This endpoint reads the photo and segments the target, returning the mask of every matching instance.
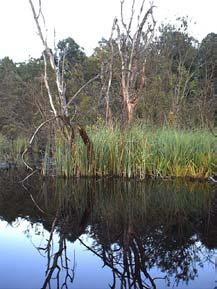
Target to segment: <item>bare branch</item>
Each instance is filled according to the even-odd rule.
[[[37,15],[33,4],[32,1],[33,0],[29,0],[29,1],[32,11],[35,21],[35,23],[36,23],[39,35],[40,38],[43,44],[46,49],[48,48],[46,40],[43,35],[39,22],[39,16],[42,15],[41,8],[41,1],[39,1],[39,6],[40,6],[39,10],[39,14]]]
[[[156,7],[152,5],[145,14],[145,15],[142,20],[140,24],[139,23],[139,27],[137,33],[136,42],[138,43],[140,40],[144,25],[145,25],[148,19],[148,17],[152,15],[153,13],[153,9]],[[150,29],[150,27],[149,30],[145,33],[147,34],[151,31],[149,31]],[[153,26],[155,26],[155,23],[153,23]]]
[[[44,65],[44,80],[45,86],[47,90],[50,104],[53,112],[56,118],[57,114],[57,112],[55,107],[54,104],[53,97],[51,93],[50,87],[48,82],[47,69],[47,62],[45,53],[43,53]]]
[[[40,26],[38,17],[37,17],[34,6],[32,2],[32,0],[29,0],[29,1],[38,31],[39,35],[39,36],[45,49],[45,51],[49,58],[51,66],[55,73],[56,79],[56,83],[57,87],[62,110],[65,115],[68,116],[68,112],[66,104],[65,91],[63,78],[61,77],[61,73],[59,68],[55,63],[54,55],[52,51],[49,47],[46,39],[42,32],[41,26]],[[54,107],[53,101],[47,78],[46,76],[45,78],[45,83],[48,93],[51,106],[53,111],[55,115],[57,115],[56,111]],[[46,67],[47,65],[45,52],[44,54],[44,61]],[[43,15],[42,13],[39,14]]]
[[[109,75],[106,92],[105,91],[106,109],[106,122],[111,128],[112,124],[112,112],[110,106],[110,90],[112,81],[113,73],[113,68],[114,52],[113,39],[113,35],[115,30],[117,19],[116,17],[113,22],[112,30],[111,33],[109,41],[110,51],[111,49],[110,58],[110,59],[107,65],[108,67],[108,75]],[[107,74],[107,70],[105,73]]]
[[[66,106],[66,107],[70,107],[69,106],[74,100],[82,91],[84,88],[97,79],[101,78],[100,77],[100,75],[98,74],[86,82],[83,86],[78,89],[78,90],[71,98],[68,102]]]
[[[123,8],[125,0],[122,0],[121,3],[121,21],[126,33],[126,38],[129,38],[131,41],[132,39],[130,35],[132,24],[134,16],[135,11],[134,6],[135,8],[135,0],[133,0],[132,4],[131,11],[130,19],[128,25],[125,23],[124,19],[124,15]]]
[[[121,0],[121,28],[117,20],[115,24],[117,35],[116,42],[120,58],[121,66],[120,84],[121,88],[121,93],[123,104],[123,118],[124,122],[131,122],[134,111],[140,97],[142,89],[144,88],[145,80],[145,74],[146,54],[147,48],[149,44],[152,39],[153,33],[155,26],[155,22],[153,16],[153,4],[150,4],[150,8],[145,11],[144,4],[145,6],[145,0],[143,0],[138,13],[137,19],[138,23],[135,31],[132,38],[131,33],[132,24],[134,20],[135,12],[134,10],[136,1],[132,0],[132,4],[130,18],[128,24],[125,23],[124,18],[124,14],[123,7],[126,0]],[[150,17],[151,19],[149,24]],[[112,50],[112,47],[109,48]]]
[[[29,143],[27,147],[23,152],[22,155],[22,159],[27,168],[31,170],[32,172],[33,170],[33,168],[32,168],[25,162],[24,157],[26,153],[27,153],[33,142],[35,137],[41,128],[44,126],[48,123],[59,117],[60,116],[57,116],[53,117],[45,121],[39,125],[33,134],[29,141]]]

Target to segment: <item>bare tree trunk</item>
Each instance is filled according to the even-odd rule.
[[[134,116],[134,113],[139,100],[138,94],[133,97],[129,95],[129,89],[126,87],[125,82],[124,80],[122,83],[122,87],[123,105],[123,122],[124,120],[123,126],[126,126],[131,124],[133,120]]]
[[[112,128],[113,125],[112,112],[110,105],[111,93],[111,87],[113,75],[113,67],[114,55],[113,36],[115,29],[117,19],[115,17],[113,24],[109,41],[109,45],[110,53],[109,61],[106,60],[106,63],[102,62],[101,67],[101,78],[103,81],[102,90],[102,94],[105,94],[105,102],[106,104],[105,109],[105,113],[106,125],[111,128]]]
[[[99,75],[95,76],[86,83],[73,95],[69,101],[67,101],[66,96],[66,90],[64,76],[64,60],[62,66],[59,61],[55,62],[55,56],[52,51],[49,47],[47,41],[47,37],[43,34],[41,26],[38,20],[42,19],[44,27],[46,22],[42,13],[41,4],[41,0],[38,1],[39,8],[39,12],[37,15],[35,7],[32,0],[29,0],[30,5],[37,28],[39,36],[44,47],[43,57],[44,61],[44,83],[47,90],[50,106],[54,117],[44,122],[37,128],[30,141],[29,145],[31,145],[35,136],[42,126],[53,119],[57,120],[56,121],[56,130],[59,130],[64,138],[65,138],[73,150],[74,146],[75,133],[75,129],[77,128],[82,139],[87,148],[87,155],[89,163],[93,161],[93,146],[89,137],[85,129],[80,127],[78,124],[72,124],[70,120],[69,106],[74,100],[81,91],[91,82],[100,77]],[[48,59],[55,76],[57,93],[53,94],[53,93],[50,87],[49,80],[47,73],[48,63]]]
[[[141,0],[141,5],[138,13],[135,18],[135,0],[132,1],[131,14],[128,23],[125,22],[124,15],[124,6],[125,0],[121,0],[121,13],[120,22],[117,18],[114,21],[111,38],[110,39],[110,52],[114,57],[114,47],[116,50],[119,58],[117,62],[120,66],[115,70],[119,70],[120,89],[121,93],[120,94],[122,98],[122,114],[123,128],[132,123],[136,107],[142,94],[145,83],[145,66],[147,54],[147,49],[153,36],[155,24],[153,17],[153,10],[154,6],[151,4],[147,10],[145,10],[145,0]],[[114,33],[116,33],[116,38],[112,39]],[[132,31],[133,27],[137,27],[133,33]]]

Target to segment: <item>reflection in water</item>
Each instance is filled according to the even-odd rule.
[[[25,189],[17,182],[22,177],[13,175],[9,176],[5,174],[0,177],[0,217],[11,225],[18,217],[27,220],[33,224],[40,223],[49,233],[45,244],[34,245],[41,255],[46,256],[47,263],[45,277],[41,288],[70,288],[76,276],[76,264],[79,264],[79,253],[70,260],[68,256],[67,243],[79,241],[81,245],[102,262],[112,272],[109,288],[164,288],[171,285],[194,287],[194,282],[189,282],[199,278],[199,268],[213,261],[214,250],[217,246],[217,202],[216,187],[210,184],[157,181],[148,181],[144,182],[109,180],[95,180],[89,179],[64,181],[51,178],[43,181],[37,178],[29,179]]]
[[[44,251],[46,253],[47,261],[46,271],[45,273],[46,277],[42,287],[42,289],[51,288],[51,282],[52,280],[56,280],[56,288],[68,288],[68,282],[73,282],[74,278],[74,274],[75,266],[73,266],[72,270],[69,266],[69,262],[70,260],[67,255],[67,244],[66,239],[64,234],[60,234],[59,237],[57,249],[54,253],[53,250],[53,238],[56,224],[59,217],[58,210],[55,218],[52,224],[51,230],[49,238],[45,247],[40,247],[36,248],[40,251]],[[60,279],[60,275],[61,271],[65,273],[65,275],[63,281]]]

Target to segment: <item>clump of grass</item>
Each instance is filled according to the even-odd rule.
[[[70,177],[71,176],[107,176],[136,177],[144,178],[146,175],[167,177],[168,176],[204,178],[217,172],[217,143],[215,137],[210,133],[206,131],[189,131],[169,129],[167,128],[151,130],[142,126],[134,126],[122,132],[118,126],[112,130],[102,126],[91,126],[88,130],[91,139],[93,143],[94,153],[94,159],[91,170],[88,162],[86,148],[80,139],[77,140],[73,149],[62,139],[57,137],[56,144],[56,149],[54,157],[56,174],[62,176]]]
[[[74,157],[72,157],[72,152],[71,148],[63,139],[59,138],[57,138],[56,143],[54,161],[55,165],[57,172],[58,170],[58,175],[65,176],[72,176],[76,174],[75,165],[75,163],[79,160],[74,154]]]
[[[25,138],[20,137],[14,140],[12,140],[8,139],[1,135],[0,136],[0,162],[6,162],[20,164],[21,162],[21,155],[24,149],[27,145],[27,142]]]
[[[196,177],[207,177],[216,170],[217,160],[217,144],[215,138],[210,133],[202,131],[191,132],[185,131],[178,131],[165,129],[158,132],[152,137],[152,145],[151,143],[152,151],[151,162],[153,166],[152,171],[155,175],[158,174],[164,176],[177,176],[183,177],[187,176]]]

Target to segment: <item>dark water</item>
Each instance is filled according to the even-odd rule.
[[[130,288],[173,288],[212,289],[217,288],[217,187],[211,184],[197,183],[185,183],[181,181],[146,181],[142,182],[113,180],[72,180],[68,181],[52,179],[42,180],[37,177],[29,179],[25,184],[25,189],[19,182],[23,176],[6,172],[0,175],[0,288],[5,289],[71,288],[79,289]]]

